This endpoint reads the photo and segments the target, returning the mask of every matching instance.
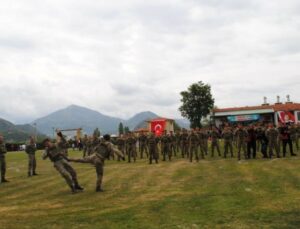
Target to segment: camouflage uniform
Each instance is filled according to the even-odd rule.
[[[246,130],[242,129],[237,129],[235,133],[235,134],[237,141],[238,156],[238,160],[241,160],[241,151],[243,150],[245,160],[246,159],[248,159],[247,148],[247,142],[248,134]]]
[[[214,152],[215,148],[217,149],[219,157],[220,155],[221,157],[221,154],[219,144],[219,135],[218,131],[214,130],[212,130],[210,134],[211,140],[211,145],[212,157],[214,157]]]
[[[102,187],[102,183],[104,172],[104,167],[105,159],[108,159],[110,155],[116,154],[116,156],[121,158],[125,160],[123,153],[117,149],[118,148],[111,143],[111,142],[102,140],[104,141],[99,142],[97,146],[95,146],[95,149],[93,154],[85,158],[79,159],[68,159],[73,162],[84,163],[89,163],[95,166],[96,170],[97,179],[96,182],[96,192],[101,192],[103,191]]]
[[[5,155],[7,152],[6,147],[4,142],[3,142],[1,143],[0,144],[0,164],[1,170],[0,168],[1,176],[1,183],[6,182],[5,176],[6,174],[6,164]]]
[[[274,128],[270,128],[266,131],[266,135],[268,139],[269,155],[270,158],[272,158],[274,150],[275,150],[277,157],[280,158],[280,153],[278,145],[278,140],[279,134],[278,130],[273,127]]]
[[[125,154],[125,139],[121,137],[119,137],[116,142],[116,143],[118,150],[122,152],[124,156]],[[118,157],[118,161],[120,161],[120,159],[122,158]]]
[[[170,142],[170,147],[171,155],[172,153],[175,157],[176,156],[177,146],[177,140],[175,135],[171,132],[171,133],[170,137],[169,135],[171,143]]]
[[[195,155],[197,163],[199,161],[198,150],[199,138],[197,134],[193,132],[189,135],[188,141],[189,139],[189,144],[190,148],[189,146],[190,151],[189,156],[190,162],[194,161],[193,160],[194,153]],[[202,158],[204,158],[204,156],[202,153]]]
[[[130,136],[129,136],[126,141],[126,142],[128,149],[128,162],[131,163],[131,158],[133,157],[134,162],[136,162],[136,156],[137,158],[136,149],[136,142],[137,142],[135,138],[136,137]]]
[[[157,164],[158,162],[158,156],[159,158],[158,150],[158,146],[157,146],[159,139],[158,141],[158,137],[157,139],[154,134],[151,134],[148,138],[147,142],[149,150],[149,164],[153,164],[152,163],[153,158]]]
[[[168,156],[169,160],[170,161],[171,161],[172,153],[170,149],[171,140],[169,136],[165,134],[161,137],[160,142],[161,140],[161,148],[163,159],[163,161],[166,161],[166,156]]]
[[[187,144],[189,144],[188,139],[188,134],[187,132],[182,132],[184,133],[181,133],[180,137],[181,149],[182,157],[184,158],[186,154],[188,158],[189,151],[188,153],[189,150],[188,149],[189,145]]]
[[[299,147],[297,139],[298,135],[297,137],[298,134],[297,131],[297,127],[294,125],[292,125],[290,129],[290,134],[292,142],[293,142],[293,147],[295,144],[296,150],[297,152],[299,149]]]
[[[208,132],[206,130],[202,129],[201,131],[200,129],[200,145],[201,149],[205,155],[208,155],[208,137],[209,139]]]
[[[28,157],[28,176],[38,175],[36,173],[36,159],[35,155],[36,149],[35,143],[31,143],[27,145],[25,151],[27,153]]]
[[[227,129],[228,130],[224,130],[222,134],[224,141],[224,158],[226,158],[227,157],[228,149],[229,148],[231,155],[232,158],[233,156],[233,147],[232,143],[233,139],[233,134],[231,130]]]
[[[143,159],[143,153],[145,152],[148,159],[147,139],[147,136],[144,134],[143,134],[139,136],[138,141],[139,139],[139,144],[140,158]]]
[[[64,137],[60,137],[58,142],[57,145],[58,149],[59,147],[60,152],[64,154],[64,156],[66,156],[67,158],[68,154],[68,149],[69,145],[67,141]]]
[[[73,168],[69,163],[63,152],[60,151],[62,150],[55,145],[53,145],[50,147],[45,149],[43,156],[44,160],[48,158],[52,161],[54,166],[58,172],[59,172],[71,189],[74,194],[77,191],[75,190],[79,190],[83,189],[79,186],[76,172]]]
[[[82,140],[83,152],[83,157],[86,157],[88,153],[88,138],[86,134]]]
[[[176,150],[175,148],[176,152],[179,152],[181,147],[180,137],[180,133],[178,130],[175,135],[176,141]]]

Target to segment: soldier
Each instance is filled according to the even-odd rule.
[[[137,141],[133,134],[133,133],[129,132],[131,133],[128,133],[128,137],[126,141],[126,142],[128,149],[128,163],[131,163],[131,158],[133,157],[134,162],[136,162],[136,143]]]
[[[283,157],[287,156],[286,155],[286,148],[288,144],[290,150],[291,156],[296,156],[296,154],[294,154],[293,149],[293,143],[291,137],[291,131],[289,127],[284,124],[283,125],[281,128],[281,132],[280,133],[283,145]]]
[[[279,133],[277,129],[275,129],[273,124],[269,124],[269,126],[267,130],[266,131],[266,136],[268,139],[269,157],[272,158],[274,150],[275,150],[276,154],[277,154],[277,158],[280,158],[280,154],[278,146],[278,139]]]
[[[199,162],[198,150],[199,138],[197,134],[196,134],[194,130],[192,130],[190,135],[189,136],[188,141],[189,139],[189,150],[190,148],[189,158],[191,163],[193,160],[193,155],[195,154],[196,161]],[[202,153],[202,157],[204,160],[204,156]]]
[[[119,151],[121,151],[124,156],[125,154],[125,140],[124,135],[122,135],[118,138],[117,139],[116,144]],[[118,157],[118,161],[122,160],[121,159],[121,157]]]
[[[296,145],[298,146],[299,149],[299,145],[300,133],[300,123],[298,123],[296,127],[297,131]]]
[[[1,183],[10,182],[5,178],[6,172],[6,162],[5,155],[7,152],[3,137],[4,136],[0,135],[0,163],[1,171],[0,169],[1,175]]]
[[[223,130],[222,136],[224,140],[224,158],[226,158],[227,157],[228,149],[229,148],[231,155],[232,158],[233,156],[233,148],[232,144],[233,138],[233,134],[231,130],[230,131],[230,127],[225,127],[224,132]]]
[[[248,159],[247,148],[247,144],[248,134],[247,132],[241,124],[239,124],[237,130],[236,129],[235,134],[237,141],[238,156],[238,160],[241,160],[241,151],[243,150],[245,160],[246,159]]]
[[[149,150],[149,164],[152,164],[152,160],[154,159],[157,165],[158,161],[158,157],[159,157],[158,151],[158,147],[157,145],[159,140],[155,136],[154,132],[152,132],[148,138],[147,142]]]
[[[249,160],[251,157],[251,152],[252,154],[252,158],[254,159],[256,158],[257,146],[257,132],[253,125],[249,125],[251,126],[246,130],[244,131],[247,131],[247,155]]]
[[[58,131],[57,133],[58,139],[57,146],[61,152],[62,153],[67,157],[68,155],[68,149],[69,145],[67,141],[64,136],[63,136],[61,131]]]
[[[204,153],[207,157],[208,153],[208,137],[209,139],[208,133],[206,129],[202,128],[200,131],[201,135],[200,142],[200,147],[202,147],[203,154]]]
[[[165,130],[163,135],[160,140],[161,142],[161,148],[163,159],[163,161],[166,161],[166,156],[168,156],[169,160],[170,161],[171,161],[172,153],[170,149],[171,140],[169,136],[167,135],[167,131]]]
[[[297,142],[297,137],[298,133],[297,132],[297,128],[295,124],[292,124],[289,129],[290,131],[290,135],[293,146],[295,145],[296,149],[297,152],[299,149],[298,140]]]
[[[50,139],[45,139],[43,143],[46,148],[42,158],[44,160],[48,158],[53,162],[54,166],[56,169],[61,175],[69,186],[73,194],[77,193],[78,191],[82,191],[83,189],[79,184],[77,179],[77,175],[75,170],[73,168],[69,163],[67,158],[65,157],[65,153],[63,152],[61,148],[51,142]]]
[[[176,136],[175,136],[173,131],[170,131],[170,139],[171,143],[170,144],[170,148],[171,154],[173,154],[176,158],[176,154],[177,142]]]
[[[139,144],[140,158],[143,159],[143,153],[145,152],[148,159],[147,139],[147,137],[144,132],[142,132],[139,137],[138,140],[139,140]]]
[[[83,139],[82,140],[83,154],[83,158],[87,156],[88,146],[88,136],[85,134]]]
[[[103,140],[99,142],[97,146],[94,149],[94,153],[89,156],[85,158],[79,159],[74,159],[70,158],[69,161],[80,163],[89,163],[95,166],[96,170],[97,177],[96,186],[96,192],[103,192],[102,185],[103,176],[104,172],[104,164],[106,159],[108,159],[110,155],[116,154],[116,156],[122,158],[125,162],[125,158],[121,151],[118,150],[110,141],[110,135],[103,135]]]
[[[87,156],[91,155],[93,152],[93,137],[91,136],[89,136],[87,140]]]
[[[37,175],[36,170],[36,159],[35,155],[36,149],[36,145],[33,137],[30,137],[29,143],[30,144],[26,145],[25,153],[26,152],[28,156],[28,177],[35,176]]]
[[[176,152],[179,152],[181,148],[180,136],[180,132],[178,129],[175,134],[176,142],[176,150],[175,148]]]
[[[258,152],[262,152],[262,143],[263,139],[264,131],[263,127],[259,125],[258,124],[256,128],[257,138],[257,150]]]
[[[219,132],[216,127],[213,127],[211,132],[210,133],[211,141],[211,145],[212,157],[214,157],[214,152],[215,148],[217,149],[219,157],[221,156],[219,144],[219,139],[220,135]]]
[[[186,129],[183,129],[181,133],[180,140],[181,144],[181,148],[182,158],[184,158],[186,154],[188,158],[188,156],[189,152],[188,154],[189,149],[188,151],[189,144],[188,139],[188,134]]]

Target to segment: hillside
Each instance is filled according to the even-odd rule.
[[[6,142],[23,142],[28,140],[30,136],[36,135],[35,134],[35,128],[32,126],[28,124],[26,125],[15,125],[12,123],[6,120],[0,118],[0,133],[3,134],[4,137]],[[41,135],[39,132],[38,135]]]

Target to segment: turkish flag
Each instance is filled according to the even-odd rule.
[[[290,112],[279,111],[278,113],[279,121],[282,123],[288,123],[293,122],[294,124],[295,120],[295,116]]]
[[[153,120],[151,123],[151,131],[156,133],[154,134],[157,136],[161,136],[164,130],[165,130],[166,122],[165,120]]]

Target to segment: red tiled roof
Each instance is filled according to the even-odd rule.
[[[272,109],[275,111],[291,111],[300,110],[300,103],[284,103],[282,104],[267,105],[255,106],[237,107],[231,108],[217,109],[213,109],[214,113],[221,112],[225,112],[240,111],[257,110]]]

